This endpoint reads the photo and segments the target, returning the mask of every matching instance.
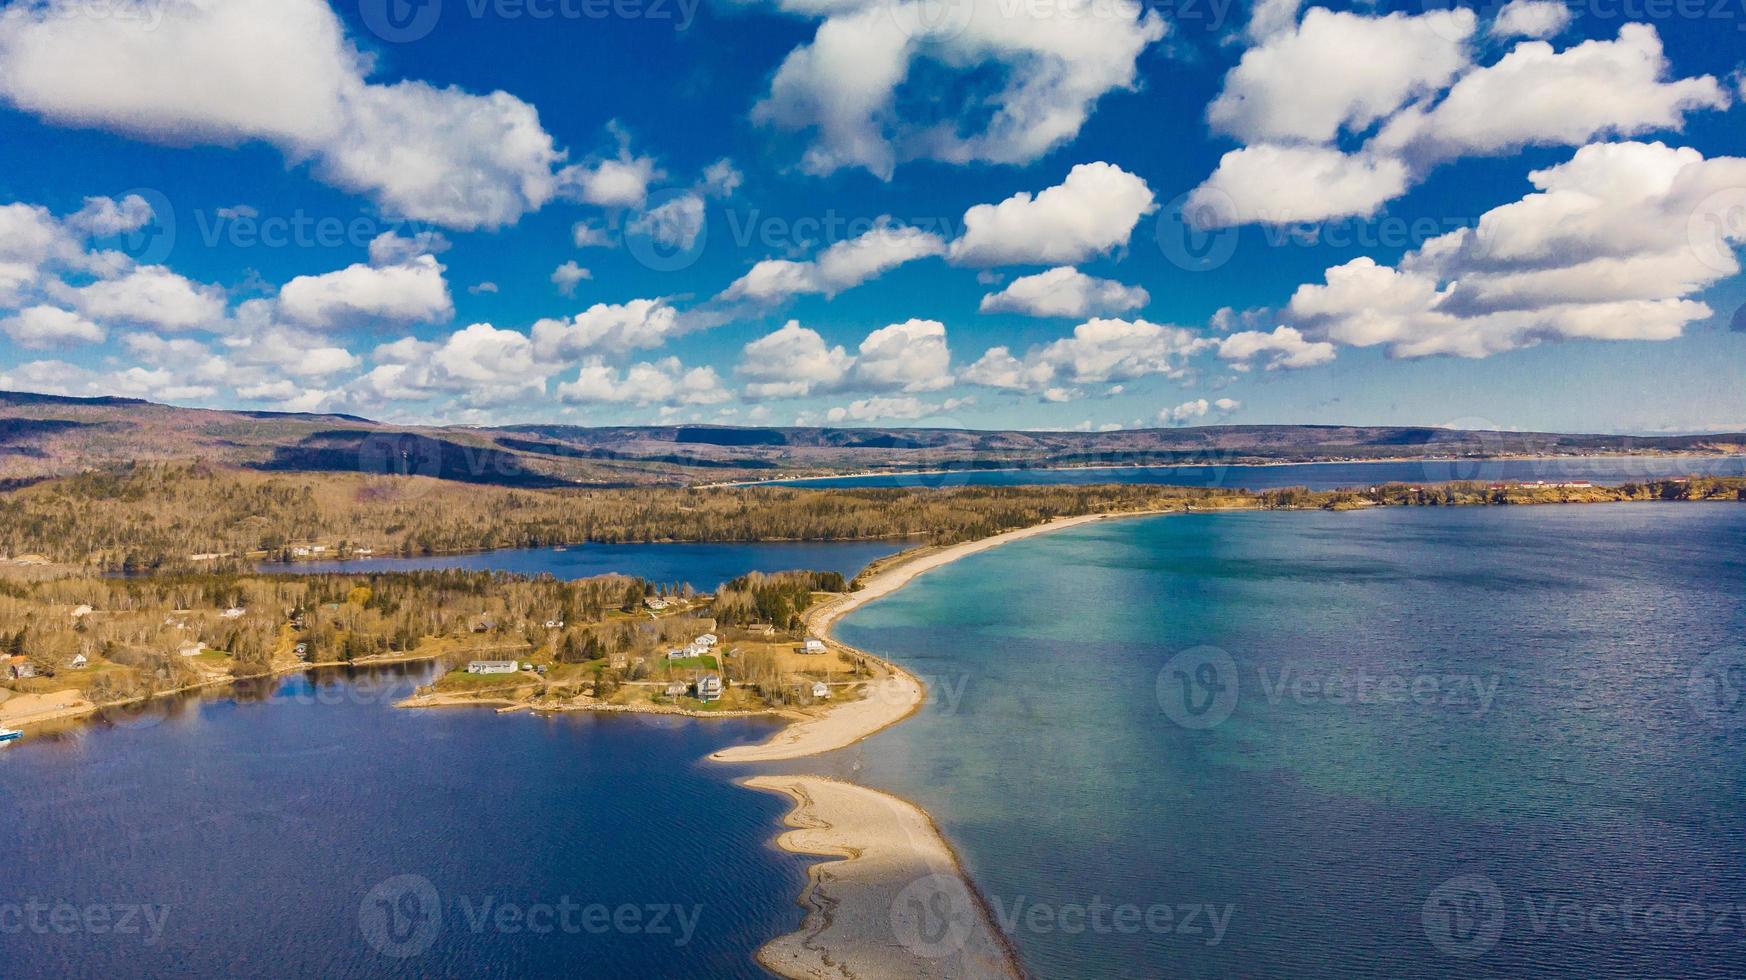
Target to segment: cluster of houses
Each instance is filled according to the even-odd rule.
[[[1579,489],[1593,488],[1594,484],[1590,481],[1550,482],[1543,480],[1512,483],[1494,483],[1490,485],[1490,489],[1499,490],[1515,488],[1530,489],[1547,489],[1551,488],[1572,489]]]
[[[4,658],[4,678],[11,680],[23,680],[38,676],[35,667],[24,655],[13,655]],[[86,669],[89,665],[88,658],[83,654],[75,654],[67,663],[67,668],[73,670]]]
[[[670,649],[667,654],[667,660],[672,661],[688,659],[705,656],[712,652],[719,642],[719,638],[714,633],[706,633],[696,638],[684,647]]]

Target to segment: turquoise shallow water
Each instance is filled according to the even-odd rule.
[[[934,814],[1013,937],[1028,968],[1043,977],[1746,976],[1746,917],[1727,908],[1746,901],[1746,657],[1746,507],[1658,504],[1595,507],[1202,515],[1114,521],[1030,539],[963,560],[851,615],[838,629],[844,641],[892,656],[929,680],[931,701],[916,718],[827,760],[831,769],[915,800]]]

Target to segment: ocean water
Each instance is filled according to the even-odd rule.
[[[910,542],[892,539],[876,541],[821,542],[584,544],[563,548],[502,549],[484,552],[403,558],[383,557],[356,560],[262,564],[261,569],[271,572],[384,572],[452,568],[501,571],[527,575],[550,574],[566,581],[613,573],[634,576],[659,584],[689,584],[705,592],[750,571],[773,572],[791,570],[837,571],[849,579],[873,561],[909,547]]]
[[[1728,504],[1647,505],[1191,515],[1106,522],[1018,542],[960,561],[852,614],[838,628],[843,640],[893,657],[928,679],[931,700],[915,718],[825,760],[829,770],[914,799],[935,816],[1035,975],[1047,977],[1746,977],[1746,508]]]
[[[405,711],[391,708],[430,668],[360,672],[322,671],[212,699],[169,701],[0,749],[0,823],[8,839],[0,866],[0,977],[285,977],[764,976],[751,957],[760,944],[799,925],[805,863],[770,846],[786,803],[733,785],[730,771],[700,761],[724,744],[764,739],[775,723],[759,720],[698,721],[644,716],[501,716],[488,709]]]
[[[962,471],[949,473],[890,474],[771,482],[788,486],[836,488],[1122,484],[1157,484],[1261,490],[1297,486],[1320,490],[1359,487],[1388,482],[1583,480],[1604,484],[1693,475],[1718,476],[1746,476],[1746,456],[1623,456],[1493,460],[1357,462],[1259,465],[1226,465],[1222,464],[1102,468]]]

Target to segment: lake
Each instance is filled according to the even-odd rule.
[[[1390,482],[1424,483],[1460,480],[1502,481],[1583,480],[1604,484],[1693,475],[1746,476],[1746,456],[1600,456],[1494,460],[1350,462],[1258,465],[1205,465],[956,471],[949,473],[886,474],[775,481],[771,485],[828,488],[1063,485],[1111,483],[1177,485],[1261,490],[1297,486],[1320,490],[1367,486]]]
[[[847,642],[894,657],[930,682],[930,702],[916,717],[828,760],[832,770],[915,800],[932,813],[999,914],[1031,971],[1043,977],[1746,976],[1746,922],[1731,907],[1746,900],[1746,508],[1725,503],[1380,510],[1345,513],[1247,513],[1112,521],[1029,539],[965,559],[847,617],[837,632]]]
[[[818,542],[582,544],[564,548],[502,549],[484,552],[410,557],[376,557],[355,560],[261,564],[263,571],[306,573],[336,572],[341,573],[389,572],[451,568],[500,571],[528,575],[550,574],[565,581],[609,574],[624,574],[667,586],[688,583],[701,591],[714,591],[720,584],[751,571],[772,572],[791,570],[836,571],[850,579],[868,564],[914,544],[906,539],[888,539],[875,541]]]
[[[766,976],[751,958],[760,944],[799,925],[805,862],[770,846],[786,803],[731,785],[732,771],[700,761],[722,745],[767,738],[775,723],[763,720],[693,721],[642,715],[501,716],[488,709],[397,711],[389,705],[431,675],[429,667],[317,672],[215,699],[183,698],[0,749],[0,822],[9,838],[0,899],[0,971],[7,976],[208,977],[561,976]]]

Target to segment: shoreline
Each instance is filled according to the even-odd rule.
[[[746,788],[785,795],[793,804],[775,844],[787,852],[836,858],[809,865],[807,886],[796,901],[808,911],[799,930],[775,938],[758,950],[757,962],[776,974],[800,980],[834,977],[1023,977],[1017,950],[997,925],[988,905],[933,817],[915,803],[879,790],[816,775],[758,775],[739,781]],[[920,680],[891,661],[836,641],[830,635],[832,626],[847,613],[895,592],[926,573],[964,558],[1017,540],[1115,518],[1157,516],[1175,511],[1108,512],[1063,518],[944,548],[924,548],[888,559],[858,589],[807,611],[806,626],[833,647],[866,658],[886,671],[887,684],[861,701],[843,705],[820,717],[792,724],[763,743],[720,750],[707,757],[717,763],[775,762],[807,757],[847,747],[905,720],[921,708],[926,690]]]
[[[786,797],[792,804],[775,845],[788,853],[826,857],[808,867],[808,884],[797,902],[808,911],[800,929],[768,942],[756,953],[757,962],[775,974],[793,978],[940,978],[1024,976],[1015,951],[930,815],[910,802],[868,787],[820,776],[757,776],[739,782],[745,787]]]
[[[1650,459],[1730,459],[1745,455],[1741,453],[1661,453],[1624,452],[1569,455],[1508,454],[1487,456],[1410,457],[1383,459],[1335,459],[1288,461],[1268,460],[1257,462],[1232,461],[1161,463],[1080,464],[1061,466],[1018,466],[920,470],[881,470],[808,476],[779,477],[766,480],[695,484],[693,489],[745,488],[767,486],[792,487],[796,484],[892,477],[959,476],[987,473],[1036,473],[1133,470],[1138,469],[1208,469],[1238,467],[1258,469],[1326,465],[1374,465],[1408,463],[1469,463],[1643,458]]]
[[[900,589],[919,576],[960,559],[1017,540],[1117,517],[1155,515],[1166,511],[1134,511],[1067,517],[941,548],[921,548],[885,560],[891,563],[864,581],[860,590],[843,594],[809,609],[803,617],[809,631],[835,648],[870,660],[885,675],[870,682],[869,696],[837,706],[816,718],[795,722],[762,744],[729,747],[711,754],[708,759],[721,763],[759,763],[791,760],[845,748],[900,722],[921,708],[925,693],[924,684],[908,671],[886,659],[839,642],[831,636],[832,627],[844,615]]]

